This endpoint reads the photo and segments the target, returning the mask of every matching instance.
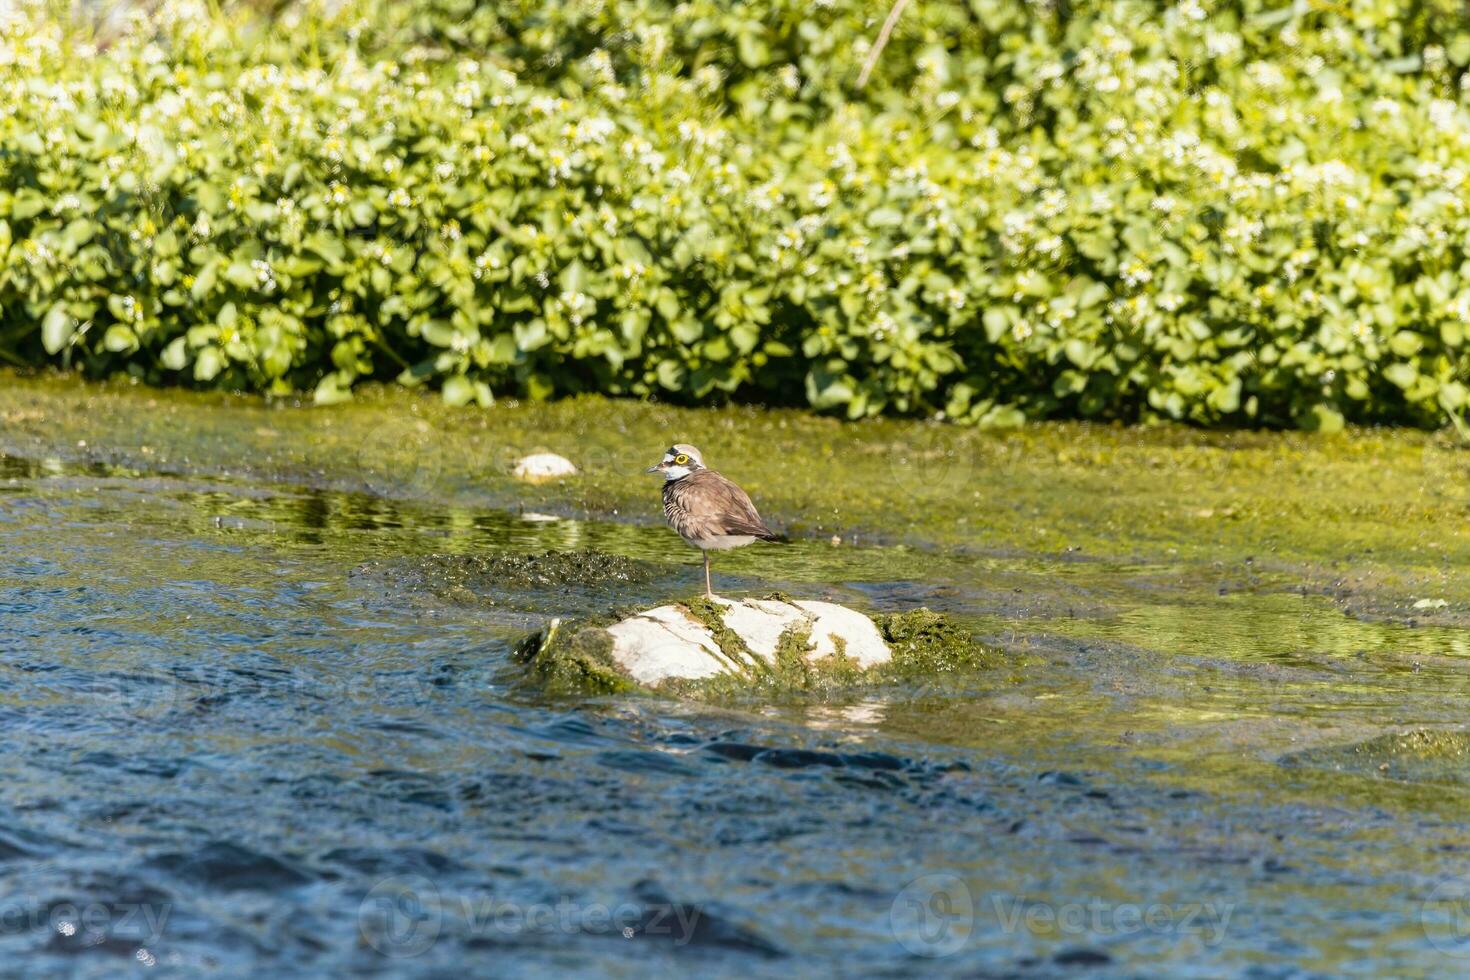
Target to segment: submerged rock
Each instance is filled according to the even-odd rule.
[[[1470,733],[1457,730],[1416,729],[1377,736],[1357,743],[1322,746],[1289,753],[1280,757],[1279,763],[1290,768],[1317,768],[1403,782],[1458,786],[1470,786]]]
[[[523,640],[516,653],[549,688],[564,691],[607,693],[646,689],[698,697],[765,691],[832,689],[903,679],[919,679],[954,670],[995,666],[997,658],[946,617],[925,609],[873,617],[837,604],[772,596],[739,600],[699,598],[598,621],[563,623],[554,619],[548,628]]]
[[[544,452],[529,455],[519,460],[514,466],[512,472],[514,476],[528,482],[541,482],[575,475],[578,471],[576,466],[567,458],[555,453]]]

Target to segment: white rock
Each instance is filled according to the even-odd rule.
[[[811,656],[817,660],[835,653],[834,637],[841,637],[846,641],[845,654],[864,668],[887,662],[891,659],[891,651],[872,620],[857,611],[832,603],[813,601],[798,601],[794,604],[815,618],[811,636],[815,647]]]
[[[557,479],[568,476],[575,475],[578,471],[574,464],[566,458],[554,453],[535,453],[522,458],[514,466],[513,475],[520,479],[530,482],[538,482]]]
[[[608,628],[614,640],[613,657],[634,680],[647,686],[672,678],[696,679],[715,675],[727,669],[727,664],[707,629],[678,606],[662,606],[626,619]]]
[[[788,626],[801,621],[811,630],[809,660],[818,661],[836,652],[838,636],[845,642],[844,653],[865,668],[890,661],[891,651],[872,620],[859,612],[829,602],[744,599],[738,602],[716,597],[715,601],[725,608],[724,625],[740,636],[751,653],[773,664],[780,635]],[[668,679],[695,679],[740,671],[720,649],[709,628],[680,605],[664,605],[628,618],[607,629],[614,641],[612,657],[635,681],[652,687]]]

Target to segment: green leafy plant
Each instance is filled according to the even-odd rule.
[[[922,0],[907,7],[865,87],[856,83],[888,2],[578,0],[567,4],[417,0],[393,5],[278,4],[273,14],[172,4],[134,15],[91,50],[50,6],[19,6],[0,25],[0,358],[175,383],[345,399],[363,378],[435,385],[454,404],[591,391],[689,401],[742,397],[847,414],[932,414],[987,426],[1061,415],[1334,429],[1349,421],[1440,425],[1470,404],[1470,209],[1470,113],[1464,96],[1470,32],[1452,8],[1403,2],[1359,6],[1108,2],[1047,6],[1012,0]]]

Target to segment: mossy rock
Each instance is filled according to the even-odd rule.
[[[354,568],[353,575],[383,578],[401,591],[423,592],[461,603],[495,604],[495,597],[510,592],[543,592],[579,587],[588,588],[646,581],[658,574],[650,565],[632,559],[595,550],[585,549],[565,552],[548,551],[537,553],[498,552],[485,554],[430,554],[386,561],[373,560]]]
[[[1456,786],[1470,786],[1470,733],[1457,730],[1416,729],[1377,736],[1357,743],[1316,747],[1286,754],[1278,761],[1289,768],[1311,768],[1350,773],[1398,782]]]
[[[639,688],[613,657],[613,639],[606,629],[593,624],[582,624],[565,627],[555,618],[546,629],[523,639],[515,648],[515,657],[529,666],[536,677],[551,694],[615,694],[635,691]]]
[[[558,693],[617,693],[641,690],[697,699],[744,695],[835,691],[894,682],[920,682],[946,674],[997,667],[1001,659],[946,616],[924,609],[872,617],[837,604],[772,596],[738,601],[702,597],[626,615],[569,623],[558,621],[519,643],[516,655],[548,689]]]

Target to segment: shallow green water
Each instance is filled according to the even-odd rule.
[[[598,970],[616,974],[973,973],[1051,976],[1073,972],[1446,975],[1469,965],[1470,647],[1450,564],[1411,557],[1436,537],[1406,517],[1403,548],[1386,554],[1384,508],[1364,505],[1360,524],[1337,512],[1343,536],[1379,550],[1355,559],[1322,551],[1319,539],[1282,520],[1275,553],[1255,549],[1270,527],[1187,543],[1188,517],[1137,537],[1093,529],[1078,552],[881,525],[868,513],[866,535],[890,545],[852,547],[842,502],[823,533],[719,556],[715,574],[722,592],[779,589],[885,611],[924,605],[952,613],[1007,655],[1004,670],[833,700],[699,706],[644,698],[558,701],[531,689],[507,656],[512,641],[552,616],[689,595],[702,573],[656,519],[656,487],[643,483],[527,491],[525,501],[498,475],[403,488],[360,459],[361,489],[347,489],[353,464],[254,473],[181,453],[158,465],[108,428],[133,402],[87,390],[100,414],[53,429],[12,424],[0,470],[0,723],[0,949],[35,969],[114,975],[120,969],[433,972],[462,964],[496,975]],[[635,582],[477,593],[426,586],[425,568],[463,555],[594,548],[641,562]],[[220,440],[253,409],[181,400],[170,409],[180,431],[209,425]],[[278,419],[277,456],[306,460],[311,420],[346,418],[305,412]],[[1115,505],[1037,496],[1062,526],[1080,528]],[[61,401],[23,385],[0,398],[45,420]],[[833,459],[859,458],[858,443],[821,423]],[[990,490],[1023,496],[1025,480],[987,471]],[[1431,470],[1460,466],[1450,450],[1417,448]],[[1416,612],[1409,601],[1429,584],[1450,605]],[[1446,526],[1438,550],[1458,553],[1460,529]],[[1314,514],[1309,501],[1281,499],[1280,510]],[[1339,483],[1368,486],[1370,473],[1347,470]]]

